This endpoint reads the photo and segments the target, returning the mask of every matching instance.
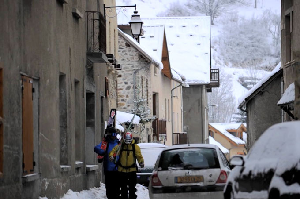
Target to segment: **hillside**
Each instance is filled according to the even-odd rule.
[[[209,96],[209,108],[215,107],[213,111],[218,113],[211,122],[230,122],[233,113],[237,112],[236,108],[240,97],[242,96],[261,79],[271,71],[277,65],[280,60],[280,32],[276,32],[278,26],[271,19],[278,22],[281,4],[279,0],[257,0],[257,7],[253,8],[255,0],[245,0],[245,4],[234,4],[226,7],[214,21],[214,25],[211,26],[211,44],[212,68],[220,68],[221,87],[212,89],[214,90]],[[193,12],[191,7],[187,7],[183,4],[193,1],[181,0],[153,0],[149,1],[141,0],[117,0],[117,5],[137,5],[137,9],[142,18],[173,15],[174,17],[178,12],[178,16],[190,15],[195,16],[204,15],[194,10]],[[118,24],[127,24],[134,9],[128,8],[119,10],[118,19]],[[274,34],[271,34],[272,30]]]

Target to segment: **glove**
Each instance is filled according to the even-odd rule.
[[[139,166],[142,168],[144,168],[144,163],[140,163]]]
[[[114,161],[114,157],[113,156],[109,156],[109,159],[112,163]]]

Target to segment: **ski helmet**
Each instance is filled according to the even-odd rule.
[[[125,144],[131,144],[132,140],[133,140],[132,133],[130,132],[128,132],[124,134],[124,140]]]

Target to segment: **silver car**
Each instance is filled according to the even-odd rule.
[[[155,164],[154,170],[150,178],[149,191],[149,195],[151,199],[156,198],[205,198],[207,199],[212,198],[216,199],[219,198],[223,198],[222,193],[228,176],[230,171],[229,164],[225,156],[220,149],[216,145],[204,144],[191,144],[189,145],[177,145],[167,148],[162,151]]]

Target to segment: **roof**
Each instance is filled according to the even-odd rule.
[[[224,154],[229,153],[229,150],[226,148],[220,143],[216,141],[213,137],[209,136],[209,143],[215,145],[217,145],[221,150]]]
[[[272,82],[274,78],[275,78],[279,75],[282,74],[281,61],[273,70],[273,71],[266,76],[255,85],[244,95],[240,98],[238,104],[239,104],[238,108],[241,108],[249,102],[247,101],[249,101],[257,95],[259,90],[260,90],[265,86],[266,86],[271,82]]]
[[[295,98],[295,84],[293,83],[291,83],[288,87],[284,92],[284,93],[281,98],[278,102],[278,105],[284,105],[294,102]]]
[[[243,124],[239,123],[210,123],[208,124],[217,130],[232,141],[233,142],[238,145],[244,145],[245,143],[246,142],[242,140],[238,137],[234,136],[228,132],[228,130],[239,129],[242,125],[246,126],[242,123]]]
[[[153,53],[147,51],[150,51],[146,49],[141,47],[139,43],[129,35],[125,33],[119,29],[118,28],[118,33],[128,42],[133,46],[148,59],[155,64],[161,68],[159,69],[163,69],[163,65],[161,61],[160,60],[157,56],[153,55]]]
[[[143,36],[140,37],[139,42],[140,40],[140,45],[145,49],[147,49],[147,52],[152,53],[154,57],[155,56],[160,60],[162,60],[162,56],[164,43],[165,33],[165,26],[163,25],[155,25],[145,26],[144,24],[143,29]],[[184,76],[180,74],[173,68],[171,68],[172,79],[173,79],[180,82],[184,81]]]
[[[171,67],[186,78],[186,83],[193,85],[202,84],[210,84],[210,16],[199,16],[197,17],[169,17],[147,18],[142,19],[145,27],[151,26],[164,25],[169,53],[170,63]],[[141,37],[140,40],[145,39]]]

